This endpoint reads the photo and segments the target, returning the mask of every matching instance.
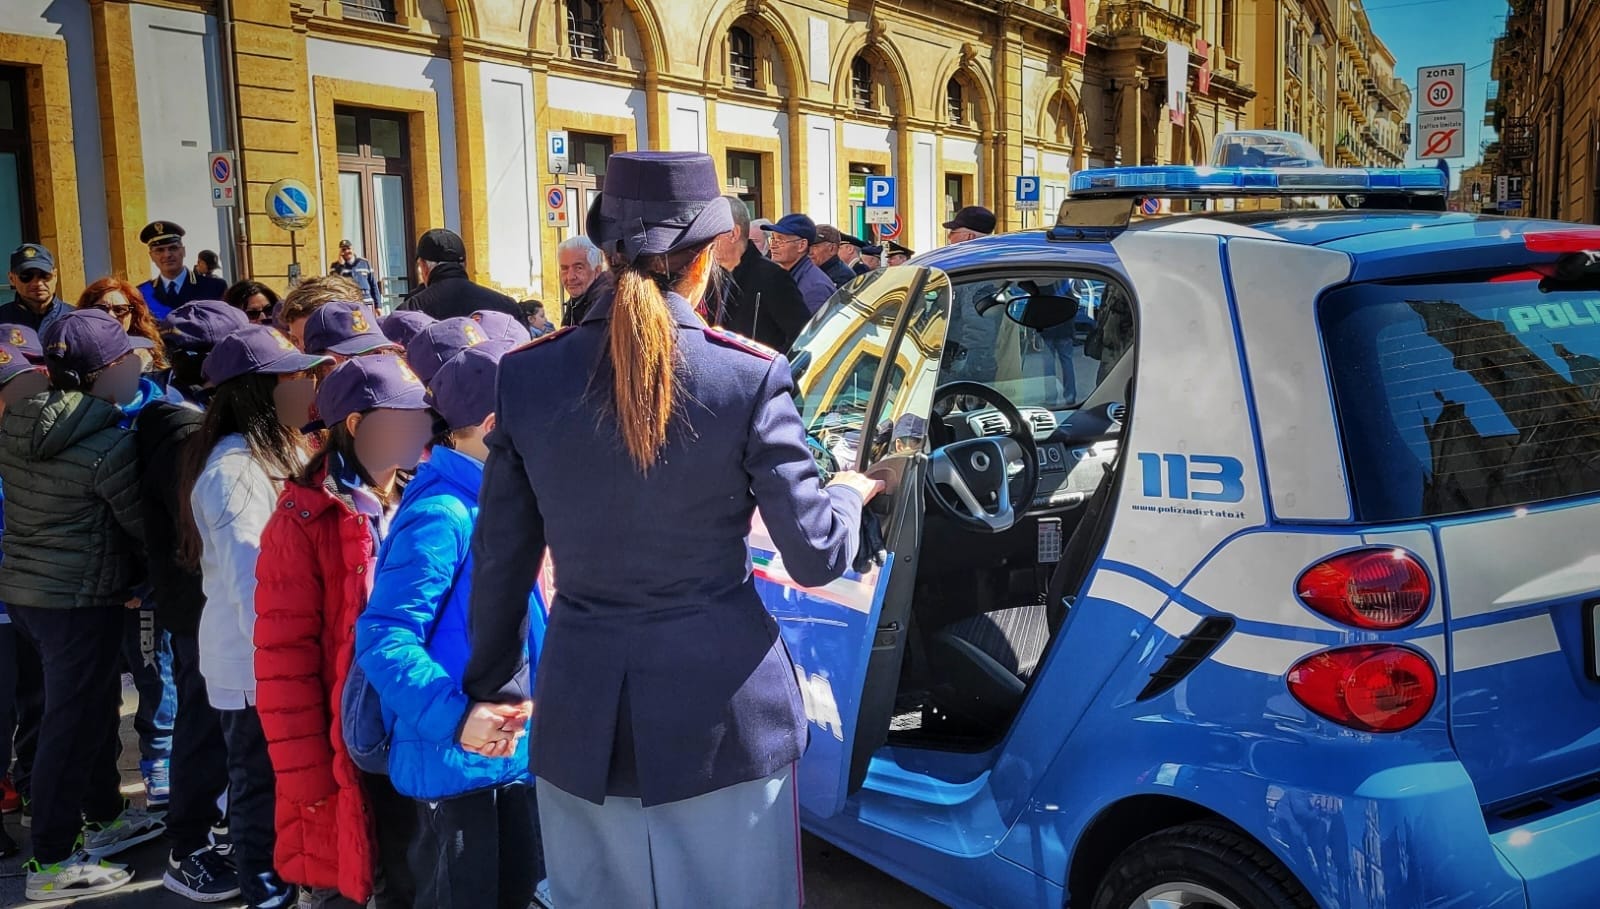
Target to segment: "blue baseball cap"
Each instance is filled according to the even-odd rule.
[[[391,341],[403,347],[408,347],[413,339],[427,327],[438,322],[435,318],[419,310],[400,310],[380,319],[380,327],[384,335]]]
[[[494,410],[497,373],[501,359],[518,345],[506,340],[491,340],[482,344],[465,349],[441,367],[428,386],[429,401],[450,430],[458,430],[481,424]]]
[[[304,328],[305,352],[313,354],[334,354],[347,357],[358,356],[397,345],[380,330],[378,317],[374,311],[361,302],[351,301],[331,301],[310,314]]]
[[[783,216],[776,224],[763,226],[762,230],[798,237],[804,239],[809,243],[815,243],[818,235],[816,223],[809,216],[797,213]]]
[[[425,384],[398,354],[386,353],[353,358],[339,365],[322,380],[317,388],[315,421],[304,428],[304,432],[313,432],[341,422],[351,415],[377,409],[412,410],[428,410],[430,406]]]
[[[443,365],[464,349],[476,346],[490,339],[479,323],[468,317],[455,317],[440,321],[426,328],[415,337],[407,348],[406,357],[407,362],[424,383],[430,382]]]
[[[330,358],[302,353],[282,332],[268,326],[252,324],[232,332],[215,346],[203,364],[202,375],[210,385],[215,386],[244,375],[259,373],[286,375],[310,370],[330,362]]]
[[[86,376],[104,369],[139,348],[150,349],[154,344],[147,339],[129,335],[115,317],[100,309],[81,309],[68,312],[49,326],[41,337],[46,360],[51,365]]]
[[[208,300],[197,300],[182,305],[172,310],[166,319],[163,338],[169,349],[197,352],[210,351],[231,334],[253,324],[243,311],[222,301]]]
[[[44,363],[44,352],[39,336],[33,328],[25,325],[7,323],[0,325],[0,343],[5,343],[22,352],[35,365]]]
[[[54,273],[55,267],[53,255],[49,249],[38,243],[26,243],[11,252],[9,263],[10,272],[19,274],[31,270]]]
[[[6,385],[13,379],[29,371],[40,370],[40,366],[30,361],[25,353],[12,345],[0,343],[0,387]]]
[[[480,310],[471,314],[470,318],[479,323],[489,340],[506,340],[519,344],[524,343],[531,339],[531,335],[525,326],[514,317],[504,312],[496,310]]]

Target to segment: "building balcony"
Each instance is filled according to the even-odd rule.
[[[1168,10],[1149,0],[1111,0],[1101,4],[1100,24],[1106,27],[1112,37],[1137,37],[1161,43],[1176,41],[1194,47],[1200,32],[1200,24]]]

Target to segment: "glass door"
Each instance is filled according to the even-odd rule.
[[[412,289],[412,244],[417,235],[410,203],[410,167],[409,124],[405,115],[397,112],[337,107],[335,111],[339,159],[339,185],[342,239],[350,239],[358,255],[368,259],[378,276],[381,300],[376,301],[382,312],[392,311]]]
[[[410,286],[407,252],[409,239],[405,185],[402,177],[390,174],[373,174],[372,178],[373,186],[375,241],[374,265],[381,275],[390,276],[382,282],[383,298],[380,302],[383,312],[392,311],[403,299]]]

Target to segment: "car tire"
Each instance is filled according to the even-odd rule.
[[[1222,824],[1201,822],[1171,828],[1143,838],[1119,855],[1107,870],[1098,887],[1092,905],[1093,909],[1147,909],[1152,905],[1175,905],[1190,909],[1265,909],[1317,909],[1314,901],[1294,879],[1290,872],[1260,845],[1238,831]],[[1189,894],[1190,900],[1179,899],[1170,903],[1151,903],[1153,896],[1169,897],[1173,894]]]

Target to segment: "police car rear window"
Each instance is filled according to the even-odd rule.
[[[1391,285],[1357,285],[1329,294],[1319,312],[1358,517],[1368,521],[1408,520],[1600,494],[1600,292],[1540,292],[1536,281]]]

